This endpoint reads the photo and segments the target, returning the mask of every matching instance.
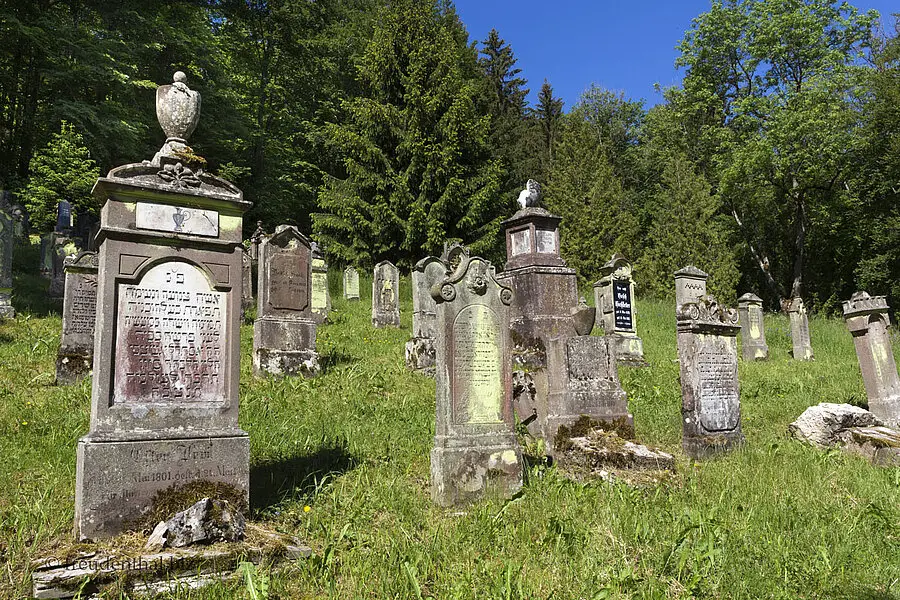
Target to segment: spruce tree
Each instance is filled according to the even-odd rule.
[[[539,165],[542,179],[547,182],[552,171],[555,148],[557,142],[563,114],[563,100],[554,96],[552,85],[545,79],[538,96],[538,103],[530,112],[532,122],[538,133],[538,146],[537,151],[539,158]]]

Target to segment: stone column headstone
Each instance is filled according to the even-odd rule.
[[[435,362],[436,304],[431,294],[433,286],[449,275],[449,266],[440,258],[429,256],[419,261],[414,267],[411,275],[413,298],[413,337],[406,343],[405,354],[407,367],[413,370],[420,370],[424,371],[433,370]]]
[[[11,302],[13,284],[12,267],[12,262],[15,237],[14,221],[11,213],[5,205],[0,204],[0,318],[15,318],[15,311]]]
[[[56,380],[58,384],[67,385],[73,384],[90,374],[93,367],[93,354],[95,337],[99,258],[96,252],[83,252],[65,258],[65,290],[62,317],[62,334],[56,362]]]
[[[697,301],[682,303],[677,313],[677,340],[682,396],[683,449],[688,456],[699,459],[731,449],[744,441],[741,424],[736,335],[740,331],[737,312],[733,309],[720,307],[713,297],[705,295]]]
[[[811,347],[811,343],[807,310],[801,298],[795,297],[785,303],[791,326],[791,334],[793,350],[792,355],[795,360],[814,360],[814,355]]]
[[[320,370],[316,344],[316,322],[311,309],[311,241],[293,226],[280,225],[274,234],[263,241],[259,251],[259,272],[257,318],[254,324],[254,373],[259,376],[266,374],[281,376],[316,376]]]
[[[596,327],[613,337],[616,342],[616,351],[619,364],[638,366],[645,365],[642,342],[641,338],[637,336],[634,302],[634,282],[632,276],[632,266],[621,254],[615,254],[601,269],[601,277],[593,286],[596,311]]]
[[[511,365],[509,352],[508,313],[512,292],[498,283],[492,265],[480,257],[466,257],[454,272],[433,287],[437,316],[436,359],[436,432],[431,458],[431,485],[433,502],[443,506],[468,503],[485,496],[509,497],[521,488],[523,479],[523,458],[514,434],[514,414],[511,397]]]
[[[311,266],[312,270],[311,289],[311,303],[313,316],[317,323],[323,323],[327,321],[331,306],[331,301],[328,286],[328,268],[324,256],[315,242],[313,242],[312,259]]]
[[[681,305],[687,303],[694,303],[707,294],[706,293],[708,274],[692,265],[690,265],[674,273],[676,292],[676,312]]]
[[[242,320],[246,322],[248,312],[252,307],[255,301],[253,293],[253,267],[250,254],[247,250],[242,248],[241,255],[242,262],[241,283],[241,308]]]
[[[214,484],[244,511],[249,501],[249,438],[239,427],[241,233],[243,213],[251,207],[234,184],[204,172],[201,165],[185,159],[186,140],[199,119],[199,93],[188,89],[183,72],[176,72],[174,83],[157,89],[157,115],[168,139],[152,160],[117,167],[96,182],[93,193],[102,204],[92,398],[89,433],[78,442],[75,496],[75,534],[79,540],[107,538],[126,530],[181,486]]]
[[[744,360],[768,360],[768,348],[765,336],[763,304],[762,299],[751,293],[747,293],[738,298],[738,310],[741,329],[742,352]]]
[[[399,288],[399,271],[396,266],[388,261],[382,261],[375,266],[373,277],[372,310],[372,323],[376,328],[387,327],[400,327]]]
[[[257,262],[259,257],[259,246],[261,245],[262,241],[266,235],[262,225],[262,221],[257,221],[257,228],[252,235],[250,239],[251,242],[249,251],[250,257],[253,262]]]
[[[355,267],[349,266],[343,271],[343,292],[345,300],[360,300],[359,289],[359,274]]]
[[[843,313],[848,328],[853,336],[856,351],[868,399],[869,410],[887,425],[896,428],[900,427],[900,382],[891,344],[889,309],[884,296],[871,297],[865,291],[854,293],[850,300],[843,302]]]

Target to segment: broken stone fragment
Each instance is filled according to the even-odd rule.
[[[166,544],[168,536],[168,526],[166,522],[160,521],[154,529],[147,541],[145,548],[151,550],[159,550],[164,548]]]
[[[795,438],[821,448],[830,447],[840,444],[842,440],[840,434],[845,430],[856,427],[869,427],[882,425],[881,421],[870,412],[864,409],[848,404],[823,403],[807,408],[789,427],[790,434]]]
[[[621,438],[614,432],[608,432],[601,429],[592,429],[584,437],[570,437],[571,446],[568,447],[560,458],[560,462],[565,465],[590,470],[595,473],[616,469],[657,470],[674,471],[674,459],[673,455],[636,443]]]
[[[234,542],[242,539],[246,528],[246,521],[243,515],[228,502],[223,500],[204,498],[186,510],[177,513],[167,521],[159,523],[148,540],[146,548],[182,547],[194,544],[208,544],[221,541]]]

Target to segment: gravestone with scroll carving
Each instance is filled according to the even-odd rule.
[[[637,334],[634,301],[635,296],[634,291],[635,285],[632,276],[632,265],[621,254],[615,254],[601,269],[601,278],[593,284],[596,313],[596,327],[600,329],[607,335],[613,336],[616,346],[617,359],[620,364],[639,366],[645,365],[642,340]]]
[[[751,293],[747,293],[738,298],[738,310],[741,329],[742,354],[744,359],[753,361],[760,360],[768,360],[768,348],[765,336],[763,305],[762,299]]]
[[[719,306],[714,297],[706,295],[697,300],[680,304],[677,314],[677,342],[682,394],[683,449],[688,456],[699,459],[731,449],[744,441],[741,429],[741,423],[736,336],[740,330],[737,312],[733,309]]]
[[[388,261],[382,261],[375,266],[373,275],[372,300],[372,323],[376,328],[387,327],[400,327],[399,288],[399,271],[396,266]]]
[[[0,200],[0,318],[15,318],[15,311],[11,302],[13,284],[12,269],[12,259],[15,237],[14,220],[9,205]]]
[[[843,313],[848,328],[853,336],[856,351],[868,399],[869,410],[887,425],[896,428],[900,427],[900,382],[891,344],[889,309],[885,296],[870,296],[865,291],[854,293],[850,300],[843,302]]]
[[[514,418],[511,394],[511,364],[509,350],[508,313],[512,292],[497,282],[493,265],[479,257],[464,257],[456,270],[433,287],[437,318],[436,357],[436,432],[431,457],[431,488],[433,502],[443,506],[465,504],[485,496],[509,497],[521,488],[523,480],[523,457],[514,434]]]
[[[62,320],[62,334],[56,362],[56,383],[66,385],[73,384],[90,374],[93,364],[94,336],[96,325],[96,312],[99,258],[96,252],[83,252],[66,258],[64,268],[66,273]]]
[[[331,300],[328,285],[328,268],[326,263],[324,254],[319,245],[314,242],[312,243],[311,278],[311,304],[313,316],[317,323],[325,323],[328,319],[331,308]]]
[[[273,235],[263,240],[259,250],[259,272],[257,318],[254,324],[253,366],[255,375],[269,374],[279,376],[316,376],[319,372],[319,359],[316,349],[316,323],[311,306],[311,241],[293,226],[280,225]]]
[[[360,300],[359,275],[357,269],[352,266],[348,266],[343,273],[343,295],[345,300]]]
[[[433,256],[429,256],[419,261],[414,267],[411,274],[413,298],[413,336],[405,345],[405,357],[407,367],[413,370],[428,371],[433,369],[435,362],[436,305],[431,293],[432,287],[449,274],[448,265],[441,259]]]
[[[157,89],[157,116],[168,138],[153,160],[116,167],[95,184],[93,193],[103,206],[101,217],[94,372],[89,433],[78,441],[75,495],[75,534],[79,540],[111,537],[129,528],[153,507],[154,501],[187,484],[214,483],[245,504],[249,502],[249,438],[239,425],[241,238],[243,213],[251,206],[233,184],[205,172],[184,141],[199,120],[199,94],[189,89],[183,73],[177,72],[174,83]]]
[[[785,309],[788,315],[791,327],[792,349],[792,355],[795,360],[814,360],[814,356],[811,344],[808,316],[808,312],[801,297],[795,297],[785,302]]]

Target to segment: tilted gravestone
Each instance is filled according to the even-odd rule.
[[[15,238],[15,233],[13,217],[6,204],[0,204],[0,318],[15,318],[15,311],[11,303],[13,283],[12,270],[12,261]]]
[[[242,214],[251,206],[233,184],[204,172],[198,162],[185,162],[188,148],[185,141],[199,119],[199,94],[186,86],[184,73],[177,72],[174,83],[157,89],[157,115],[168,138],[153,160],[117,167],[96,182],[93,192],[103,206],[99,242],[98,305],[90,432],[78,441],[75,501],[75,532],[78,539],[106,538],[127,529],[184,484],[216,484],[220,490],[228,490],[230,498],[249,502],[249,438],[239,427],[240,303]]]
[[[508,313],[512,292],[497,282],[493,266],[481,257],[465,257],[457,269],[433,287],[437,318],[436,357],[436,433],[431,456],[431,485],[433,502],[443,506],[468,503],[484,496],[509,497],[521,488],[523,480],[523,458],[513,430],[514,418],[511,395],[511,365],[509,352]]]
[[[396,266],[388,261],[382,261],[374,267],[372,295],[372,323],[376,328],[387,327],[400,327],[399,290],[399,271]]]
[[[745,360],[768,360],[768,348],[765,336],[763,305],[762,299],[751,293],[747,293],[738,298],[738,310],[741,329],[742,355]]]
[[[67,257],[64,266],[66,274],[62,319],[62,335],[56,363],[56,383],[66,385],[73,384],[90,374],[93,366],[94,334],[96,326],[96,314],[99,258],[96,252],[83,252]]]
[[[359,283],[359,274],[355,267],[349,266],[343,271],[343,295],[346,300],[360,300]]]
[[[869,410],[887,425],[896,428],[900,427],[900,383],[891,344],[889,309],[884,296],[871,297],[867,292],[857,292],[847,301],[843,302],[843,313],[848,328],[853,336],[856,351],[868,399]]]
[[[699,459],[730,449],[744,441],[741,424],[736,337],[740,329],[735,309],[720,307],[712,296],[705,295],[695,302],[687,302],[679,306],[677,313],[677,340],[682,396],[683,449],[688,456]]]
[[[616,350],[618,363],[637,366],[645,365],[642,341],[636,332],[636,322],[634,304],[634,281],[632,277],[633,267],[621,254],[615,254],[601,269],[601,278],[593,284],[596,313],[596,326],[606,334],[611,335],[616,343]]]
[[[696,302],[706,294],[708,274],[692,265],[680,269],[674,273],[676,292],[676,312],[681,304]]]
[[[431,292],[433,286],[449,274],[449,267],[442,259],[430,256],[419,261],[414,267],[411,275],[413,298],[413,337],[406,343],[405,352],[406,364],[409,369],[426,371],[433,368],[435,363],[436,304]]]
[[[796,297],[786,302],[786,311],[789,317],[791,328],[791,334],[793,350],[792,355],[795,360],[814,360],[814,355],[811,346],[810,334],[807,310],[801,297]]]
[[[316,243],[313,243],[311,267],[312,271],[311,278],[311,303],[313,316],[317,323],[323,323],[327,321],[331,308],[331,300],[328,285],[328,268],[324,256]]]
[[[280,376],[315,376],[320,372],[319,359],[316,349],[316,322],[311,309],[311,241],[293,226],[281,225],[276,229],[276,233],[264,240],[259,248],[259,272],[257,318],[254,324],[254,346],[253,365],[255,375],[270,374]]]

